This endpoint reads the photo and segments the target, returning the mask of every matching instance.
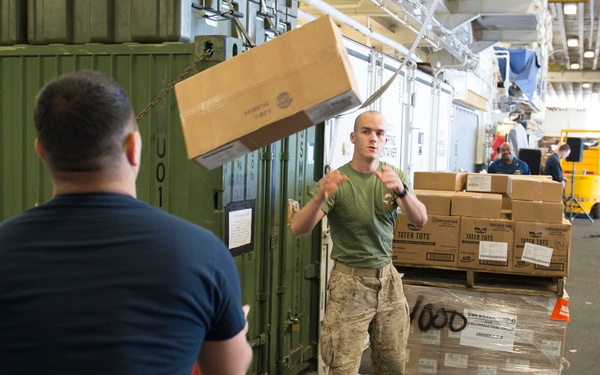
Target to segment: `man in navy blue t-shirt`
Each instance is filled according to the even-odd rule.
[[[252,359],[252,352],[246,339],[248,307],[242,307],[239,275],[229,251],[218,238],[207,230],[136,200],[136,183],[141,157],[141,138],[128,97],[112,77],[94,71],[80,71],[59,77],[43,88],[36,100],[34,118],[37,134],[34,148],[51,172],[53,195],[51,200],[0,224],[0,374],[75,374],[146,375],[151,374],[190,375],[196,362],[203,374],[245,374]]]

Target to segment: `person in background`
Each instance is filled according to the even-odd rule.
[[[570,155],[571,149],[568,144],[563,144],[553,153],[548,157],[544,166],[543,175],[551,175],[553,180],[561,183],[564,190],[567,180],[563,175],[560,159],[566,158]]]
[[[252,359],[252,352],[246,338],[248,306],[242,307],[239,275],[229,251],[217,237],[207,230],[157,209],[136,199],[136,180],[140,166],[142,142],[135,117],[128,97],[116,81],[107,75],[93,71],[78,71],[55,78],[41,90],[35,102],[34,121],[37,133],[34,149],[50,171],[53,196],[49,201],[0,223],[0,374],[84,374],[139,375],[154,374],[190,375],[196,362],[203,375],[246,374]]]
[[[523,175],[531,175],[528,164],[514,156],[514,148],[510,143],[506,142],[500,146],[501,158],[495,161],[490,165],[488,169],[488,173],[512,174]]]
[[[410,192],[408,179],[400,170],[378,161],[387,142],[385,117],[375,111],[367,111],[357,116],[350,139],[355,146],[351,161],[338,169],[327,173],[312,190],[312,199],[292,217],[291,230],[296,236],[308,232],[327,214],[331,230],[333,246],[331,257],[335,262],[328,285],[329,293],[320,337],[322,358],[329,367],[329,375],[344,375],[357,374],[364,346],[363,337],[369,332],[372,355],[373,374],[405,374],[405,352],[409,331],[409,310],[399,274],[391,262],[393,232],[399,206],[410,222],[422,226],[428,221],[426,207]]]

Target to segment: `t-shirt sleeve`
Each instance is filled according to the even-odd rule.
[[[211,326],[207,330],[205,339],[209,341],[217,341],[229,339],[238,334],[245,326],[246,322],[242,308],[240,281],[237,268],[227,248],[220,243],[215,246],[219,247],[218,252],[218,258],[217,262],[218,266],[215,270],[213,289],[214,303],[214,313]]]

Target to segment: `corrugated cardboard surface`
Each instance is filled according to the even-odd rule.
[[[513,268],[514,272],[533,275],[556,277],[563,277],[569,275],[569,268],[571,236],[571,224],[566,218],[560,223],[522,222],[516,222]],[[540,264],[531,262],[523,261],[522,256],[527,243],[551,249],[551,262],[549,266],[544,266]]]
[[[550,202],[534,201],[516,200],[512,199],[512,219],[516,221],[541,222],[552,223],[561,223],[564,218],[564,207],[562,202]]]
[[[460,230],[460,218],[456,217],[430,215],[427,223],[423,226],[417,226],[408,222],[405,214],[399,214],[397,219],[392,246],[393,250],[392,260],[394,264],[405,265],[428,265],[454,267],[457,266],[458,246],[458,238]]]
[[[451,214],[454,216],[461,216],[498,219],[501,217],[502,199],[502,194],[496,194],[479,193],[469,192],[456,192],[452,198]]]
[[[461,222],[458,264],[460,268],[486,270],[511,273],[513,267],[512,263],[515,229],[515,222],[511,220],[497,219],[489,219],[462,217]]]
[[[450,215],[451,201],[455,191],[429,190],[424,190],[418,189],[413,191],[416,196],[425,206],[427,210],[427,215],[439,215],[446,216]]]
[[[562,202],[562,184],[553,180],[529,178],[509,178],[507,195],[511,197],[511,199],[516,200],[540,201],[549,202]]]
[[[427,172],[423,171],[416,171],[414,174],[414,189],[431,190],[436,190],[459,191],[463,189],[466,182],[467,173],[463,172],[430,171]]]
[[[175,85],[175,90],[186,143],[188,157],[208,169],[213,168],[327,119],[361,103],[358,88],[343,41],[341,32],[329,16],[325,16],[201,72]]]

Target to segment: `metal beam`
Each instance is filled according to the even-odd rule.
[[[547,81],[553,83],[565,83],[574,82],[583,83],[587,82],[591,83],[600,82],[600,72],[596,71],[580,71],[573,70],[569,71],[548,71]]]

